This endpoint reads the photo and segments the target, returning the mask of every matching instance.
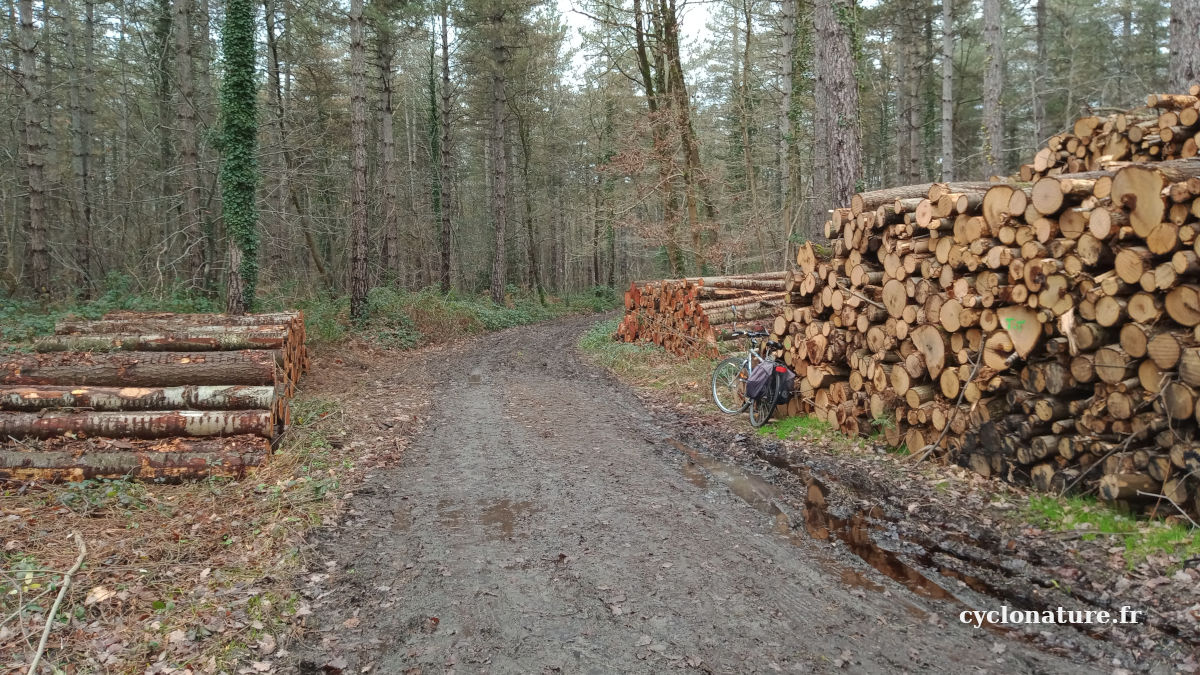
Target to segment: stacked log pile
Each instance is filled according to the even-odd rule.
[[[784,303],[786,294],[784,287],[786,272],[722,277],[697,277],[632,283],[624,296],[626,313],[616,332],[615,338],[629,343],[640,339],[650,341],[678,355],[716,357],[718,349],[717,343],[728,337],[734,326],[751,327],[774,318]]]
[[[246,468],[261,464],[289,421],[289,400],[308,364],[302,315],[298,312],[237,316],[114,312],[97,321],[60,321],[55,335],[35,341],[32,353],[11,353],[0,358],[0,480],[74,480],[121,477],[177,479],[215,475],[240,476]]]
[[[1143,162],[1196,157],[1198,153],[1200,112],[1195,105],[1195,99],[1200,96],[1200,85],[1192,85],[1189,95],[1148,95],[1146,107],[1104,116],[1089,116],[1078,119],[1070,132],[1053,136],[1044,148],[1037,152],[1033,161],[1020,167],[1019,178],[1027,183],[1043,176],[1099,170],[1119,161]]]
[[[1071,132],[1054,137],[1013,179],[907,186],[858,194],[825,223],[831,250],[806,245],[797,252],[797,269],[783,273],[781,287],[766,289],[784,295],[764,302],[774,314],[771,333],[785,346],[779,356],[797,372],[797,395],[777,415],[815,414],[849,434],[882,433],[890,444],[959,462],[983,474],[1030,482],[1045,490],[1095,490],[1103,499],[1174,509],[1160,494],[1187,512],[1200,511],[1200,207],[1200,86],[1185,95],[1151,95],[1144,109],[1078,120]],[[717,338],[719,323],[696,306],[717,299],[699,297],[700,279],[637,284],[625,295],[628,313],[618,338],[650,337],[661,343],[682,334],[686,345]],[[707,326],[686,317],[707,315]]]
[[[912,452],[940,454],[985,474],[1030,481],[1044,490],[1089,489],[1109,500],[1162,507],[1164,494],[1186,511],[1200,511],[1200,407],[1200,164],[1193,142],[1200,127],[1200,97],[1152,96],[1170,115],[1134,117],[1145,135],[1133,152],[1102,155],[1120,129],[1110,123],[1076,125],[1075,148],[1064,163],[1037,164],[1029,182],[908,186],[856,195],[849,207],[835,210],[826,228],[834,250],[821,257],[811,245],[802,248],[784,286],[798,301],[785,305],[771,328],[785,347],[782,356],[797,373],[798,395],[782,414],[814,413],[850,434],[881,431],[893,445],[905,444]]]

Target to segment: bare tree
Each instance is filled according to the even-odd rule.
[[[494,9],[488,18],[491,32],[491,117],[490,121],[491,193],[491,211],[494,228],[494,244],[490,291],[493,302],[503,303],[506,285],[507,259],[506,232],[507,227],[508,147],[506,136],[507,108],[507,68],[510,58],[509,49],[505,42],[506,11],[502,6]]]
[[[792,128],[793,91],[795,87],[795,57],[797,0],[781,0],[781,35],[782,85],[780,125],[780,138],[782,146],[779,152],[780,168],[780,193],[785,229],[785,240],[783,264],[787,265],[793,258],[791,251],[791,244],[795,226],[793,175],[792,170],[795,153],[795,141]]]
[[[50,276],[46,232],[46,222],[44,162],[41,134],[43,111],[42,94],[38,77],[36,52],[38,37],[34,22],[33,0],[19,0],[21,42],[20,77],[25,94],[24,117],[25,165],[28,213],[26,226],[30,253],[29,260],[28,280],[34,292],[43,296],[49,293]]]
[[[377,15],[375,54],[379,78],[379,124],[380,146],[379,170],[382,242],[381,259],[385,277],[390,279],[399,272],[398,223],[399,198],[396,165],[396,146],[394,134],[394,60],[396,55],[395,38],[390,16],[384,8]]]
[[[1032,90],[1034,126],[1036,130],[1036,139],[1038,143],[1045,142],[1050,134],[1050,129],[1046,116],[1046,90],[1049,80],[1049,69],[1046,38],[1047,0],[1037,0],[1035,12],[1035,48],[1037,61]]]
[[[1003,145],[1004,115],[1002,105],[1003,83],[1003,33],[1002,0],[983,0],[983,35],[986,48],[986,67],[983,86],[984,92],[983,114],[985,170],[990,175],[1001,175],[1004,171]]]
[[[367,203],[366,100],[366,87],[363,0],[350,0],[350,45],[351,63],[350,74],[351,96],[351,162],[350,265],[351,317],[356,320],[366,319],[367,311],[368,278],[367,259],[367,229],[368,207]]]
[[[954,43],[953,0],[942,0],[942,39],[941,126],[941,142],[942,148],[941,177],[943,181],[951,181],[955,179],[954,126]]]
[[[193,283],[201,286],[205,277],[205,245],[202,234],[201,211],[201,194],[197,147],[197,129],[195,103],[195,79],[193,74],[192,21],[192,0],[174,0],[177,91],[177,122],[180,140],[180,154],[179,163],[180,185],[183,196],[182,230],[184,234],[184,245],[189,249],[191,266],[190,272]]]
[[[66,49],[72,64],[70,99],[72,139],[72,165],[75,181],[72,197],[75,220],[75,257],[77,290],[82,297],[90,297],[93,285],[92,273],[93,187],[91,142],[95,104],[94,100],[95,46],[95,9],[93,0],[84,0],[84,24],[82,49],[79,44],[78,18],[69,2],[63,2],[61,16],[66,28]]]
[[[441,209],[440,218],[440,249],[441,257],[440,280],[442,292],[447,294],[451,288],[451,264],[450,173],[450,132],[451,112],[450,71],[448,32],[448,0],[441,2],[440,19],[441,59],[441,99],[440,112],[441,120],[440,129],[441,135],[439,148],[440,152],[438,176]]]

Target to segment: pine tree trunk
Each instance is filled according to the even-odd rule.
[[[195,107],[195,91],[193,70],[192,27],[192,0],[174,0],[177,89],[178,96],[176,117],[180,140],[180,155],[179,162],[180,188],[183,194],[182,231],[184,235],[183,244],[188,252],[190,285],[201,287],[206,276],[205,267],[205,246],[201,221],[201,201],[197,146],[197,129]]]
[[[692,242],[694,263],[698,273],[702,272],[706,264],[706,251],[708,247],[717,243],[715,225],[707,227],[701,221],[700,206],[704,208],[704,220],[712,224],[716,217],[716,210],[713,198],[715,191],[704,173],[701,163],[699,142],[691,118],[690,100],[682,70],[682,62],[679,44],[678,19],[675,0],[660,0],[659,5],[664,39],[665,59],[669,85],[667,89],[672,93],[676,125],[684,155],[684,166],[683,175],[685,202]]]
[[[909,136],[907,166],[907,178],[906,183],[911,184],[922,182],[922,147],[924,146],[921,92],[927,53],[921,48],[926,44],[919,39],[920,29],[920,17],[928,13],[921,11],[919,3],[913,2],[908,15],[912,45],[910,56],[910,70],[907,84],[909,102],[907,132]]]
[[[985,171],[988,175],[1003,175],[1005,166],[1003,155],[1003,142],[1004,118],[1002,106],[1003,82],[1003,0],[983,0],[983,35],[986,51],[985,64],[983,115]]]
[[[1035,44],[1037,57],[1036,72],[1033,87],[1033,110],[1036,133],[1036,141],[1040,144],[1046,142],[1051,132],[1046,116],[1045,101],[1045,94],[1049,80],[1046,34],[1047,6],[1047,0],[1037,0],[1035,15]]]
[[[1200,82],[1200,3],[1196,0],[1171,0],[1170,17],[1169,56],[1169,88],[1172,93],[1186,93],[1190,85]]]
[[[784,222],[785,240],[782,265],[786,265],[795,259],[791,249],[795,227],[793,179],[792,173],[794,150],[794,143],[792,127],[792,95],[795,84],[794,70],[796,29],[796,0],[781,0],[781,58],[782,86],[780,128],[780,199]]]
[[[954,42],[953,0],[942,0],[942,64],[941,125],[942,158],[941,179],[946,182],[955,180],[954,125],[954,89],[953,66]]]
[[[855,77],[855,57],[852,51],[852,35],[855,12],[853,3],[848,0],[815,0],[814,5],[814,37],[816,41],[816,87],[820,92],[817,104],[825,124],[817,132],[823,136],[822,142],[829,165],[829,202],[820,204],[818,214],[823,222],[827,208],[835,204],[848,204],[857,187],[862,169],[858,111],[859,105],[858,84]]]
[[[156,128],[159,157],[158,170],[159,191],[153,207],[153,213],[161,230],[161,247],[164,254],[169,254],[170,259],[175,260],[183,246],[174,238],[178,232],[177,211],[173,184],[174,164],[174,152],[171,132],[177,120],[172,104],[172,77],[173,31],[172,0],[154,0],[153,30],[149,47],[153,50],[155,61],[154,84],[157,113]]]
[[[354,320],[366,319],[368,286],[367,273],[367,213],[366,90],[363,0],[350,0],[350,39],[351,69],[350,78],[351,100],[351,162],[350,229],[350,276],[349,281],[351,296],[350,314]]]
[[[213,86],[211,75],[211,14],[208,0],[201,0],[192,6],[197,32],[194,48],[196,89],[193,105],[199,127],[207,132],[213,126],[217,93]],[[216,224],[222,217],[222,205],[219,199],[218,178],[217,171],[205,168],[217,165],[216,157],[213,153],[214,143],[203,141],[197,149],[202,168],[200,176],[208,183],[207,194],[202,196],[201,226],[204,238],[204,253],[205,267],[204,290],[214,294],[218,282],[216,261],[219,256]],[[199,135],[202,141],[207,133]]]
[[[601,189],[599,185],[593,186],[593,204],[591,221],[592,227],[590,235],[592,255],[591,273],[590,282],[592,286],[599,285],[600,273],[600,228],[599,224],[600,218],[601,194]]]
[[[537,249],[536,227],[533,216],[533,191],[530,178],[531,150],[530,130],[527,122],[524,117],[518,117],[518,131],[522,148],[522,164],[521,169],[523,193],[523,217],[526,233],[526,252],[528,276],[527,282],[530,290],[537,292],[542,298],[542,288],[541,273],[538,260]]]
[[[49,254],[47,249],[44,162],[41,134],[42,118],[42,95],[38,78],[36,56],[38,37],[34,24],[33,0],[20,0],[21,48],[20,70],[21,82],[25,92],[24,121],[25,161],[28,214],[27,225],[29,248],[29,283],[36,294],[44,296],[49,294]]]
[[[742,11],[744,38],[740,56],[741,64],[737,93],[739,100],[739,114],[742,138],[743,170],[745,174],[745,184],[748,213],[747,225],[753,227],[758,246],[761,263],[764,269],[769,268],[771,263],[767,256],[765,224],[759,213],[758,190],[756,168],[753,156],[751,124],[752,108],[750,89],[753,25],[751,8],[749,0],[743,0]]]
[[[70,93],[73,169],[75,181],[73,199],[75,215],[75,234],[76,238],[75,263],[77,267],[76,288],[83,298],[89,298],[92,290],[91,259],[93,220],[93,191],[91,161],[92,116],[94,112],[94,52],[95,32],[94,1],[86,0],[84,4],[84,42],[81,56],[78,41],[78,20],[69,2],[64,2],[61,11],[66,27],[66,48],[73,67]]]
[[[494,243],[490,292],[492,300],[498,304],[503,304],[506,286],[507,260],[506,235],[507,221],[508,158],[506,132],[507,97],[506,89],[507,67],[509,58],[508,49],[503,40],[504,14],[493,17],[493,29],[500,33],[492,36],[491,117],[492,201],[491,210],[494,223]]]
[[[441,266],[440,271],[441,288],[443,293],[449,293],[452,284],[450,263],[451,258],[450,181],[450,76],[448,38],[448,2],[443,2],[440,15],[441,31],[441,104],[440,108],[441,124],[439,186],[441,196],[440,233]]]
[[[917,182],[909,179],[909,161],[912,139],[909,128],[909,112],[916,102],[911,99],[910,82],[913,77],[912,54],[915,44],[915,39],[911,32],[910,9],[908,1],[895,4],[895,9],[899,15],[895,19],[894,37],[891,41],[895,54],[896,103],[894,136],[895,140],[895,159],[896,165],[894,182],[903,186]]]
[[[660,49],[651,51],[648,36],[659,38],[661,21],[657,17],[656,6],[652,4],[649,18],[644,15],[641,0],[632,0],[635,23],[635,51],[651,124],[655,157],[658,168],[658,189],[661,193],[662,203],[662,220],[665,232],[665,247],[670,276],[681,276],[683,263],[677,240],[677,202],[672,174],[673,162],[667,149],[669,133],[666,117],[669,113],[670,99],[665,96],[665,77]]]
[[[389,281],[394,279],[399,269],[398,230],[398,210],[399,206],[394,129],[393,84],[393,63],[395,55],[391,26],[380,28],[376,55],[379,69],[380,103],[379,119],[380,149],[380,170],[379,174],[381,202],[382,230],[381,260],[384,278]],[[390,21],[386,17],[380,21]]]
[[[283,75],[280,71],[276,0],[262,0],[266,41],[267,101],[271,109],[273,118],[264,135],[267,142],[281,151],[266,154],[267,169],[264,174],[266,198],[271,208],[264,219],[272,245],[269,261],[276,266],[291,250],[293,222],[288,204],[289,173],[285,157],[287,153],[284,134],[282,88]]]

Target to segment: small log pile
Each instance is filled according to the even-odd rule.
[[[734,276],[698,277],[632,283],[624,296],[626,313],[616,332],[615,338],[622,341],[648,340],[678,355],[715,357],[718,352],[717,343],[727,338],[735,325],[744,328],[759,326],[776,315],[784,303],[786,294],[784,287],[786,272]]]
[[[834,210],[825,230],[834,249],[823,257],[809,244],[797,253],[798,270],[784,278],[789,299],[771,328],[785,348],[781,356],[796,371],[798,396],[780,414],[814,413],[850,434],[881,431],[892,444],[958,461],[983,474],[1028,481],[1045,490],[1089,489],[1107,500],[1174,510],[1172,505],[1146,494],[1165,495],[1188,512],[1200,511],[1200,197],[1200,158],[1193,157],[1200,125],[1200,97],[1155,95],[1149,102],[1164,111],[1152,117],[1140,111],[1074,127],[1076,133],[1052,140],[1018,182],[911,185],[856,195],[848,207]],[[1121,143],[1145,132],[1126,152],[1109,153]]]
[[[1019,167],[1019,180],[1028,183],[1044,176],[1100,170],[1122,160],[1137,163],[1196,157],[1198,153],[1200,113],[1195,101],[1200,95],[1200,85],[1193,85],[1188,95],[1166,94],[1148,96],[1146,107],[1104,116],[1085,116],[1075,122],[1071,131],[1051,137],[1046,146],[1037,152],[1032,162]]]
[[[35,340],[32,353],[14,352],[0,357],[0,480],[75,480],[129,476],[147,479],[183,479],[216,475],[241,476],[247,467],[261,465],[289,421],[289,401],[308,364],[302,313],[296,312],[239,316],[114,312],[97,321],[67,320],[56,325],[56,335]]]

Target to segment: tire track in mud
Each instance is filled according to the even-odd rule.
[[[293,672],[395,673],[459,670],[490,672],[658,672],[676,668],[712,672],[817,671],[1024,672],[1095,672],[1077,654],[1057,655],[1002,634],[970,628],[957,621],[958,604],[914,592],[807,533],[804,524],[805,488],[797,478],[779,488],[730,465],[719,465],[705,445],[679,428],[687,422],[647,409],[631,391],[578,356],[575,341],[595,318],[576,318],[484,336],[425,368],[435,390],[431,418],[398,465],[378,472],[357,491],[344,521],[313,536],[314,566],[302,591],[312,611],[291,648]],[[484,377],[471,385],[461,360],[468,353]],[[1108,652],[1103,645],[1087,645],[1087,660]],[[684,451],[670,440],[685,437]]]

